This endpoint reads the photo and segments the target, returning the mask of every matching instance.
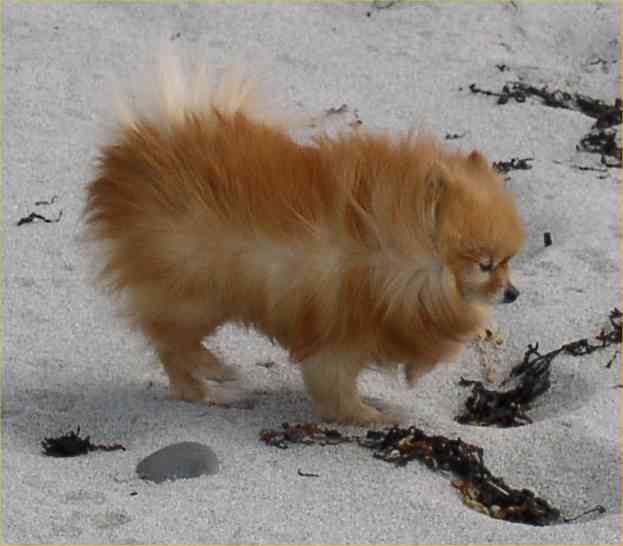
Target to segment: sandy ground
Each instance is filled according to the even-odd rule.
[[[110,70],[131,73],[153,41],[163,36],[190,44],[204,39],[217,66],[242,54],[270,63],[276,104],[300,112],[316,112],[347,103],[367,127],[401,131],[424,126],[438,133],[463,135],[452,143],[467,149],[478,146],[494,160],[530,157],[532,170],[511,171],[509,182],[528,225],[529,243],[514,265],[522,295],[515,304],[497,309],[495,318],[506,339],[493,356],[501,379],[535,341],[545,352],[606,328],[608,312],[619,303],[619,169],[602,169],[599,156],[575,151],[595,120],[577,111],[547,107],[537,98],[497,106],[495,97],[470,93],[469,84],[498,92],[505,82],[518,80],[611,101],[619,95],[619,12],[616,4],[596,1],[579,5],[525,5],[515,2],[473,6],[398,2],[383,10],[372,4],[270,5],[185,4],[165,6],[129,4],[4,4],[4,100],[5,326],[3,399],[4,540],[13,543],[614,543],[621,541],[620,466],[620,359],[607,369],[614,348],[583,357],[559,356],[552,365],[552,387],[531,409],[532,425],[506,429],[460,425],[454,420],[468,393],[456,384],[461,376],[483,380],[480,352],[470,346],[459,363],[440,367],[409,391],[401,378],[370,372],[362,382],[366,395],[399,410],[405,424],[481,445],[488,467],[512,486],[532,489],[570,517],[600,503],[607,511],[567,524],[538,527],[495,520],[466,507],[446,476],[416,461],[398,469],[357,446],[272,448],[257,439],[261,429],[314,420],[299,372],[283,351],[258,335],[227,326],[210,342],[227,362],[243,371],[239,409],[169,401],[164,376],[148,347],[114,317],[114,305],[87,283],[88,255],[78,242],[84,187],[92,172]],[[140,480],[135,473],[136,462],[157,449],[183,439],[209,444],[221,461],[218,475],[155,485]],[[64,459],[44,457],[40,440],[78,427],[96,443],[122,443],[128,450]],[[32,211],[59,222],[15,225]],[[543,246],[543,232],[552,233],[552,247]],[[299,477],[298,470],[319,474],[318,478]],[[276,364],[270,368],[256,365],[269,359]]]

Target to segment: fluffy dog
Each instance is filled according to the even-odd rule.
[[[300,366],[317,415],[322,419],[354,424],[395,422],[395,418],[364,404],[357,390],[357,376],[370,364],[403,362],[410,384],[437,364],[458,354],[464,342],[484,325],[489,304],[514,301],[519,293],[509,278],[509,260],[521,249],[525,230],[512,198],[483,154],[448,150],[431,136],[410,134],[393,137],[359,129],[333,137],[323,134],[306,143],[296,142],[282,123],[273,120],[262,106],[252,84],[235,70],[227,71],[218,85],[211,84],[202,65],[187,72],[177,57],[169,55],[160,66],[160,77],[143,85],[148,91],[119,104],[113,141],[102,147],[96,176],[88,186],[86,220],[91,238],[105,243],[100,278],[126,297],[126,314],[156,348],[169,378],[172,397],[196,401],[209,396],[206,380],[224,381],[236,375],[203,346],[201,341],[225,321],[255,327],[288,349]]]

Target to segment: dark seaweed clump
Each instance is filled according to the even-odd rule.
[[[80,436],[80,427],[78,426],[75,432],[71,431],[63,436],[46,438],[42,442],[42,447],[45,455],[55,457],[72,457],[86,454],[91,451],[108,451],[121,450],[125,451],[125,447],[119,444],[109,446],[92,444],[89,435],[82,439]]]
[[[616,307],[609,313],[610,331],[602,331],[594,338],[599,343],[593,343],[586,338],[567,343],[557,349],[544,354],[539,353],[539,344],[529,345],[522,361],[511,370],[509,378],[502,383],[502,387],[512,381],[518,384],[510,390],[504,391],[487,389],[481,381],[461,379],[460,386],[472,386],[472,392],[466,401],[463,413],[456,417],[457,422],[471,425],[508,427],[521,426],[533,422],[526,412],[533,401],[547,391],[550,387],[551,364],[556,357],[562,353],[578,357],[621,343],[622,333],[621,311]]]
[[[528,163],[534,159],[532,158],[511,158],[510,160],[493,162],[493,166],[495,170],[502,174],[507,173],[512,170],[529,170],[533,167]]]
[[[614,104],[609,104],[597,99],[578,93],[571,93],[557,89],[549,89],[545,86],[539,87],[522,82],[514,81],[503,85],[501,92],[496,92],[480,88],[473,82],[469,87],[471,93],[497,97],[497,104],[503,105],[512,100],[519,103],[524,103],[528,97],[536,97],[549,107],[576,110],[596,120],[589,133],[582,138],[576,148],[580,151],[601,154],[601,163],[607,167],[621,168],[623,156],[622,149],[618,142],[616,126],[623,124],[623,115],[622,102],[620,98],[615,99]]]
[[[373,450],[376,458],[402,466],[415,459],[424,462],[428,467],[452,472],[457,478],[450,483],[461,492],[466,505],[492,517],[508,521],[542,526],[559,522],[561,518],[560,512],[546,501],[527,489],[515,489],[507,485],[502,478],[493,476],[484,464],[483,451],[480,447],[466,443],[460,439],[449,439],[443,436],[429,436],[416,427],[404,428],[394,427],[383,432],[369,431],[360,444]]]
[[[260,439],[268,445],[283,449],[287,449],[290,444],[300,444],[309,445],[313,444],[324,445],[336,445],[342,443],[352,442],[352,438],[343,435],[337,430],[323,428],[318,425],[313,423],[299,424],[291,426],[287,423],[282,423],[282,431],[264,430],[260,431]]]

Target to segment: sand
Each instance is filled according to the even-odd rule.
[[[349,111],[331,122],[345,127],[357,115],[366,127],[406,131],[413,126],[461,136],[450,144],[483,150],[493,161],[530,157],[532,169],[511,171],[509,183],[528,226],[528,247],[515,262],[516,282],[523,293],[515,304],[496,308],[495,323],[504,336],[503,345],[486,353],[500,381],[522,357],[528,345],[538,341],[545,352],[608,327],[608,312],[619,304],[620,219],[618,206],[620,169],[602,167],[599,155],[577,152],[576,146],[595,121],[579,111],[547,107],[537,98],[497,106],[495,97],[471,93],[469,84],[498,92],[506,81],[520,81],[612,101],[619,95],[619,5],[597,1],[576,5],[532,5],[515,2],[475,5],[397,2],[381,10],[378,4],[186,4],[162,6],[143,4],[4,4],[4,80],[5,328],[3,397],[4,541],[12,543],[619,543],[621,539],[620,406],[620,357],[607,369],[614,347],[582,357],[561,355],[552,363],[552,387],[531,408],[532,424],[508,429],[459,425],[455,420],[469,392],[457,384],[460,377],[484,380],[483,357],[474,345],[456,363],[440,366],[410,390],[401,378],[370,371],[361,382],[366,396],[400,412],[404,424],[482,446],[489,469],[515,487],[532,489],[570,518],[598,504],[607,510],[570,523],[539,527],[496,520],[465,506],[447,476],[415,461],[399,469],[355,445],[292,447],[286,451],[263,445],[258,436],[262,429],[315,420],[298,371],[285,352],[259,335],[227,326],[209,343],[243,375],[231,408],[168,400],[166,379],[149,348],[114,316],[115,305],[90,285],[88,251],[79,241],[85,185],[92,174],[110,72],[132,73],[153,43],[163,36],[189,45],[204,40],[217,67],[242,55],[270,64],[269,80],[276,105],[300,114],[348,105]],[[216,452],[221,470],[216,475],[155,485],[140,480],[134,472],[138,460],[179,440],[203,442]],[[62,459],[43,456],[40,441],[79,427],[95,443],[121,443],[127,449]],[[33,211],[58,223],[15,224]],[[551,232],[553,245],[544,248],[543,232]],[[318,474],[317,479],[298,476],[298,470]]]

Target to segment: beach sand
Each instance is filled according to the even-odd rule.
[[[546,353],[579,338],[591,338],[609,327],[608,313],[620,304],[620,169],[603,167],[599,155],[575,150],[596,120],[575,109],[551,108],[535,97],[499,105],[496,97],[470,92],[469,84],[498,93],[509,80],[585,95],[612,103],[620,93],[619,5],[595,1],[577,5],[387,3],[203,5],[4,3],[4,102],[5,326],[3,399],[4,541],[18,543],[621,543],[620,356],[607,368],[615,347],[580,357],[561,354],[551,364],[551,387],[528,411],[533,423],[513,428],[466,426],[455,421],[470,391],[458,385],[460,377],[484,380],[483,358],[495,364],[495,376],[501,381],[534,342]],[[370,371],[361,382],[366,396],[400,412],[403,424],[482,446],[487,467],[515,488],[529,488],[570,518],[600,504],[607,510],[572,522],[540,527],[493,519],[465,505],[449,474],[433,470],[416,460],[401,468],[377,459],[358,445],[270,447],[259,441],[260,430],[315,420],[298,370],[284,351],[259,335],[228,326],[208,342],[243,375],[229,408],[169,400],[166,379],[151,350],[115,316],[115,304],[89,284],[89,251],[79,242],[85,186],[93,172],[110,72],[132,73],[153,43],[163,36],[189,45],[204,40],[217,67],[242,55],[271,66],[265,76],[277,106],[296,113],[319,112],[346,104],[349,111],[330,121],[345,126],[357,116],[367,128],[400,131],[423,127],[441,135],[460,135],[450,143],[467,150],[477,146],[495,161],[531,157],[531,169],[508,172],[529,232],[526,251],[513,262],[521,296],[515,304],[495,309],[495,324],[504,337],[502,345],[483,354],[472,344],[457,363],[440,366],[410,390],[401,378]],[[198,441],[213,448],[221,469],[215,475],[154,485],[136,476],[136,463],[156,450],[179,441]],[[97,444],[122,444],[127,449],[62,459],[43,456],[41,440],[77,429]],[[57,222],[16,223],[33,212]],[[364,434],[365,429],[339,427],[342,432]],[[544,232],[551,232],[552,246],[544,247]],[[319,477],[300,477],[298,469]]]

